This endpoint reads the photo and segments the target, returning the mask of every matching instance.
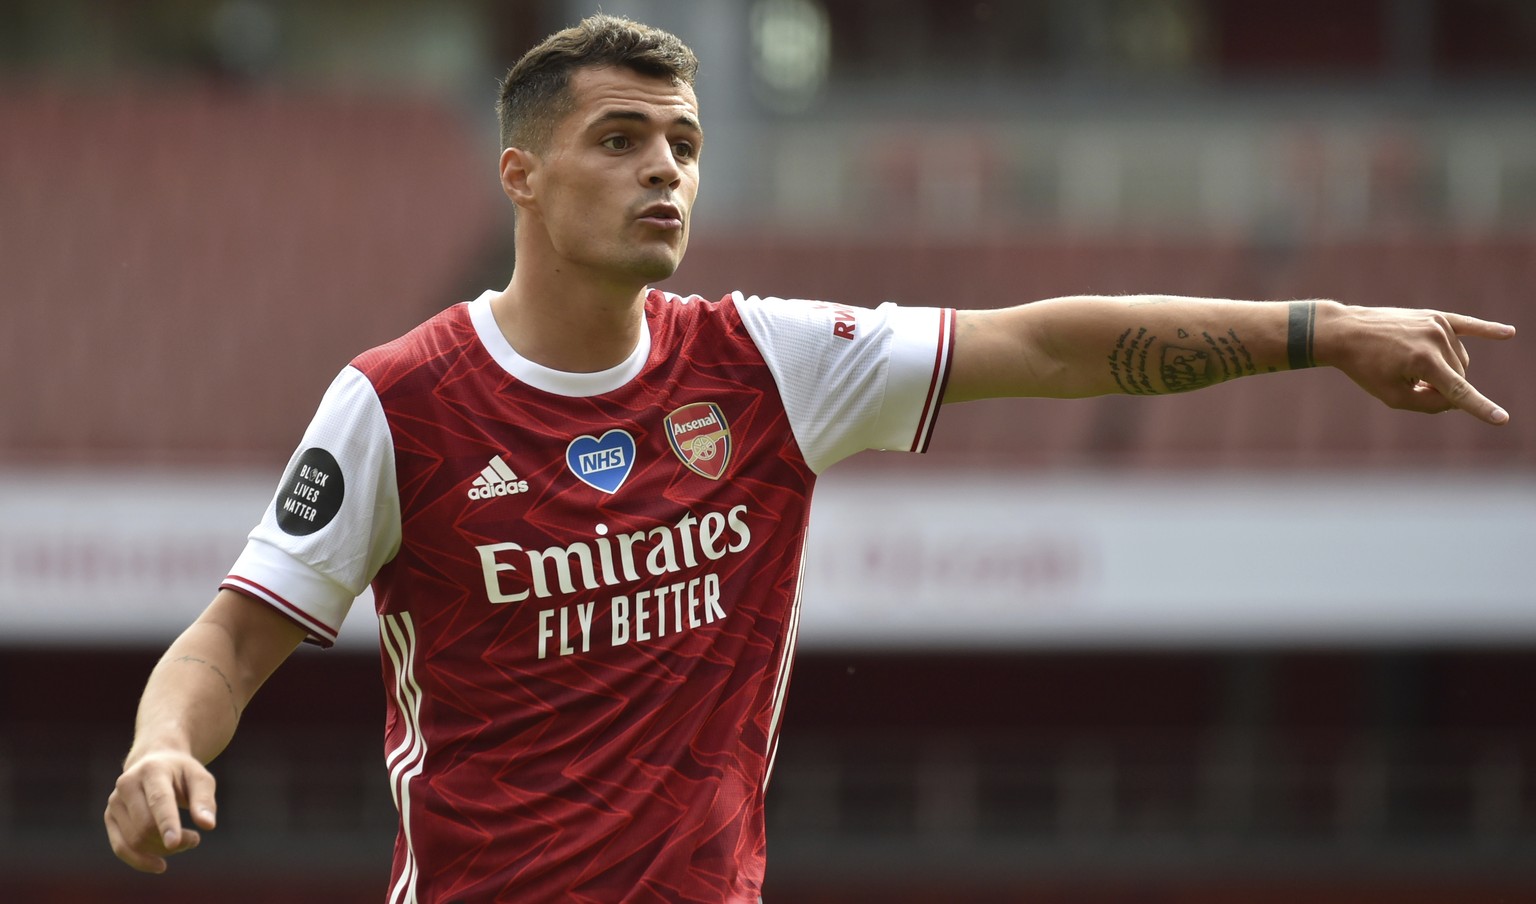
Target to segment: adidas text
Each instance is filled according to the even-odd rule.
[[[489,487],[473,486],[468,492],[468,497],[472,499],[485,499],[515,495],[527,491],[528,485],[527,480],[520,480],[513,482],[501,482]]]
[[[492,458],[490,462],[475,479],[467,494],[470,499],[487,499],[515,495],[527,491],[529,486],[526,480],[521,480],[499,455]]]

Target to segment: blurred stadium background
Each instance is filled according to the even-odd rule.
[[[1522,325],[1516,344],[1473,347],[1475,380],[1515,416],[1508,428],[1386,411],[1329,371],[1261,378],[1180,398],[971,404],[946,410],[929,456],[863,456],[824,480],[801,648],[771,795],[769,902],[1515,902],[1536,900],[1536,335],[1536,3],[1519,0],[714,0],[607,0],[602,7],[677,31],[702,56],[706,178],[688,260],[668,288],[976,307],[1071,293],[1161,292],[1444,306]],[[204,0],[3,0],[0,15],[0,899],[18,902],[381,901],[394,825],[379,745],[382,711],[371,611],[359,604],[336,651],[303,650],[267,685],[220,763],[221,828],[163,878],[137,876],[111,858],[98,817],[128,742],[138,689],[162,648],[204,605],[267,499],[324,386],[353,354],[507,278],[511,219],[495,180],[494,81],[524,48],[595,9],[587,2]]]

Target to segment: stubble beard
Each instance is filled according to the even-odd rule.
[[[661,281],[672,276],[681,264],[687,244],[686,234],[680,240],[675,252],[669,254],[652,251],[651,249],[636,249],[628,261],[621,265],[623,269],[645,284]]]

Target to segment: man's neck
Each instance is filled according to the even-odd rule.
[[[540,278],[532,268],[517,267],[507,288],[492,298],[491,307],[497,323],[510,345],[524,358],[553,369],[573,373],[588,373],[606,370],[621,364],[637,347],[644,324],[645,287],[607,286],[580,279],[562,279],[558,273],[549,278]]]

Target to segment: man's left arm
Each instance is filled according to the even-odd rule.
[[[1264,302],[1148,295],[1056,298],[1003,309],[957,312],[954,355],[945,402],[1021,396],[1072,398],[1116,393],[1153,395],[1190,391],[1243,376],[1323,365],[1335,367],[1390,407],[1430,413],[1459,408],[1491,424],[1505,424],[1509,415],[1475,389],[1466,377],[1470,359],[1462,340],[1466,337],[1506,339],[1515,335],[1515,327],[1463,315],[1430,310],[1350,306],[1327,300]]]

